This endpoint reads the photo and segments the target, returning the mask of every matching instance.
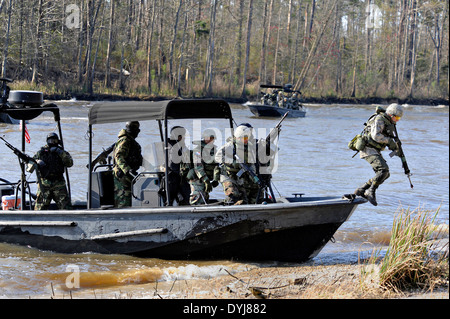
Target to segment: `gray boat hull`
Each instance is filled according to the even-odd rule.
[[[0,241],[63,253],[80,253],[91,252],[107,254],[126,254],[144,257],[175,259],[227,259],[250,260],[274,260],[298,262],[305,261],[316,256],[338,229],[351,215],[358,204],[366,203],[366,199],[324,198],[292,198],[279,200],[279,203],[262,205],[178,207],[117,209],[103,210],[99,209],[63,211],[5,211],[0,214]]]
[[[306,111],[302,110],[298,110],[282,108],[278,107],[260,104],[246,104],[250,110],[255,116],[262,117],[282,117],[285,113],[289,111],[287,117],[295,117],[293,118],[301,117],[305,117],[306,113]]]

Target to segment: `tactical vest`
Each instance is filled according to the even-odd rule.
[[[210,180],[213,180],[215,167],[219,165],[215,162],[214,158],[215,152],[215,147],[206,146],[208,145],[202,140],[200,144],[194,150],[194,152],[200,152],[201,159],[201,163],[205,172],[207,176]],[[208,162],[205,162],[203,156],[208,156]],[[205,146],[206,148],[206,152],[207,152],[209,148],[209,154],[203,154],[205,151]]]
[[[65,167],[62,160],[60,156],[55,152],[50,151],[50,148],[46,147],[42,147],[40,151],[39,158],[41,160],[46,164],[46,169],[41,171],[41,177],[50,180],[58,180],[63,178],[64,170],[65,172]]]
[[[124,138],[128,138],[130,141],[130,147],[127,158],[125,160],[132,170],[138,170],[139,168],[142,164],[143,158],[141,154],[141,146],[132,137],[128,136],[126,137],[121,137]],[[114,149],[114,153],[117,151],[116,146]],[[117,145],[118,141],[116,144]]]
[[[385,125],[382,134],[392,137],[394,136],[394,129],[395,129],[394,125],[391,121],[383,108],[377,106],[376,113],[371,116],[365,124],[364,132],[363,134],[365,138],[366,142],[369,146],[379,150],[383,149],[387,145],[379,143],[372,139],[370,132],[371,131],[371,127],[374,123],[378,115],[380,115]]]
[[[224,166],[229,176],[231,176],[236,179],[236,174],[241,170],[241,166],[239,164],[236,159],[233,158],[233,161],[232,163],[225,163],[225,165]],[[243,158],[240,159],[244,161],[244,164],[249,164],[248,161],[248,156],[250,151],[248,145],[247,145],[245,146],[244,147],[244,154]],[[236,153],[236,147],[234,144],[233,151],[233,157]]]

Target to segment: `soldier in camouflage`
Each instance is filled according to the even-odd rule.
[[[168,179],[169,181],[168,190],[170,197],[169,206],[172,206],[175,200],[180,205],[189,205],[190,189],[189,183],[187,177],[188,173],[192,167],[191,160],[191,155],[190,151],[185,144],[185,140],[186,128],[179,126],[174,126],[171,130],[168,142],[169,164]]]
[[[126,128],[121,130],[118,136],[118,140],[115,145],[114,150],[114,163],[113,167],[114,185],[114,196],[115,206],[119,208],[127,207],[131,207],[131,193],[132,181],[137,175],[137,171],[142,164],[141,145],[135,140],[140,132],[140,124],[136,121],[131,121],[126,124]]]
[[[394,126],[399,121],[403,114],[403,109],[401,105],[395,104],[390,104],[385,112],[381,109],[369,119],[364,130],[363,137],[364,135],[365,147],[360,152],[360,158],[365,159],[371,166],[375,173],[375,176],[367,181],[364,185],[355,190],[355,194],[367,198],[373,205],[377,206],[376,195],[375,193],[378,187],[390,176],[389,167],[381,153],[387,146],[390,150],[394,151],[397,149],[397,145],[393,138]]]
[[[218,184],[220,177],[219,167],[214,158],[216,149],[216,145],[214,143],[215,137],[215,133],[213,129],[208,129],[203,132],[201,141],[194,141],[195,146],[193,150],[193,161],[191,170],[187,174],[191,190],[189,203],[192,205],[207,204],[209,199],[209,194]]]
[[[256,146],[252,131],[252,127],[248,125],[240,125],[235,130],[233,138],[228,141],[225,145],[220,148],[216,154],[215,159],[220,167],[220,181],[223,187],[227,203],[236,205],[245,204],[251,204],[256,203],[257,196],[259,190],[259,186],[247,172],[243,173],[237,159],[235,158],[235,154],[256,174]]]
[[[31,163],[28,167],[28,171],[32,172],[37,168],[38,185],[37,196],[34,210],[44,210],[48,209],[52,200],[56,203],[59,209],[71,209],[71,202],[64,177],[65,167],[73,167],[73,160],[70,154],[62,148],[58,135],[55,133],[50,133],[47,137],[47,145],[43,146],[33,157],[36,161],[37,165]]]

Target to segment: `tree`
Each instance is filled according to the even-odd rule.
[[[250,0],[249,3],[247,26],[247,38],[246,49],[245,62],[243,78],[242,82],[243,82],[242,86],[242,90],[241,97],[245,98],[246,96],[246,81],[249,64],[250,48],[251,31],[252,23],[253,4],[253,0]]]

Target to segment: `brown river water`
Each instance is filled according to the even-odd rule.
[[[351,217],[336,233],[334,242],[329,242],[322,251],[312,262],[316,264],[354,263],[362,253],[370,254],[373,248],[382,247],[388,242],[394,216],[402,209],[439,211],[434,222],[444,229],[442,236],[448,236],[449,210],[449,105],[432,106],[426,105],[405,105],[405,113],[398,125],[398,131],[411,172],[414,189],[410,189],[409,184],[398,157],[390,158],[385,150],[384,156],[390,166],[391,176],[377,191],[378,207],[367,203],[358,207]],[[222,260],[216,261],[185,261],[135,258],[130,256],[90,254],[66,255],[0,243],[0,298],[29,298],[50,297],[53,291],[67,289],[69,275],[76,269],[80,274],[79,296],[92,297],[93,290],[99,288],[124,289],[125,287],[139,289],[139,284],[177,280],[210,278],[253,268],[289,265],[276,262],[257,263]],[[370,166],[347,148],[348,141],[363,129],[363,124],[375,109],[375,105],[307,105],[307,114],[305,118],[287,118],[283,123],[280,139],[277,169],[273,177],[275,195],[288,195],[298,192],[313,196],[341,195],[351,193],[373,175]],[[93,102],[75,101],[55,101],[60,107],[65,149],[70,152],[74,160],[74,167],[69,169],[72,200],[86,201],[88,141],[86,135],[88,127],[87,114]],[[44,144],[46,135],[57,130],[51,114],[45,114],[27,124],[32,143],[26,145],[26,153],[32,155]],[[257,130],[257,137],[264,137],[277,122],[276,118],[258,119],[243,105],[232,104],[233,115],[237,124],[249,121]],[[188,143],[197,138],[201,130],[212,127],[219,129],[218,145],[224,144],[227,137],[226,122],[190,121],[171,121],[170,125],[184,125],[189,132]],[[94,155],[113,143],[124,123],[94,126]],[[12,152],[4,145],[0,147],[0,177],[15,182],[21,178],[18,162]],[[138,141],[145,151],[154,142],[159,141],[159,130],[156,122],[142,122]],[[18,125],[0,124],[0,135],[20,149],[20,131]],[[223,197],[219,187],[212,193],[218,198]],[[36,175],[30,175],[27,180],[34,181]]]

